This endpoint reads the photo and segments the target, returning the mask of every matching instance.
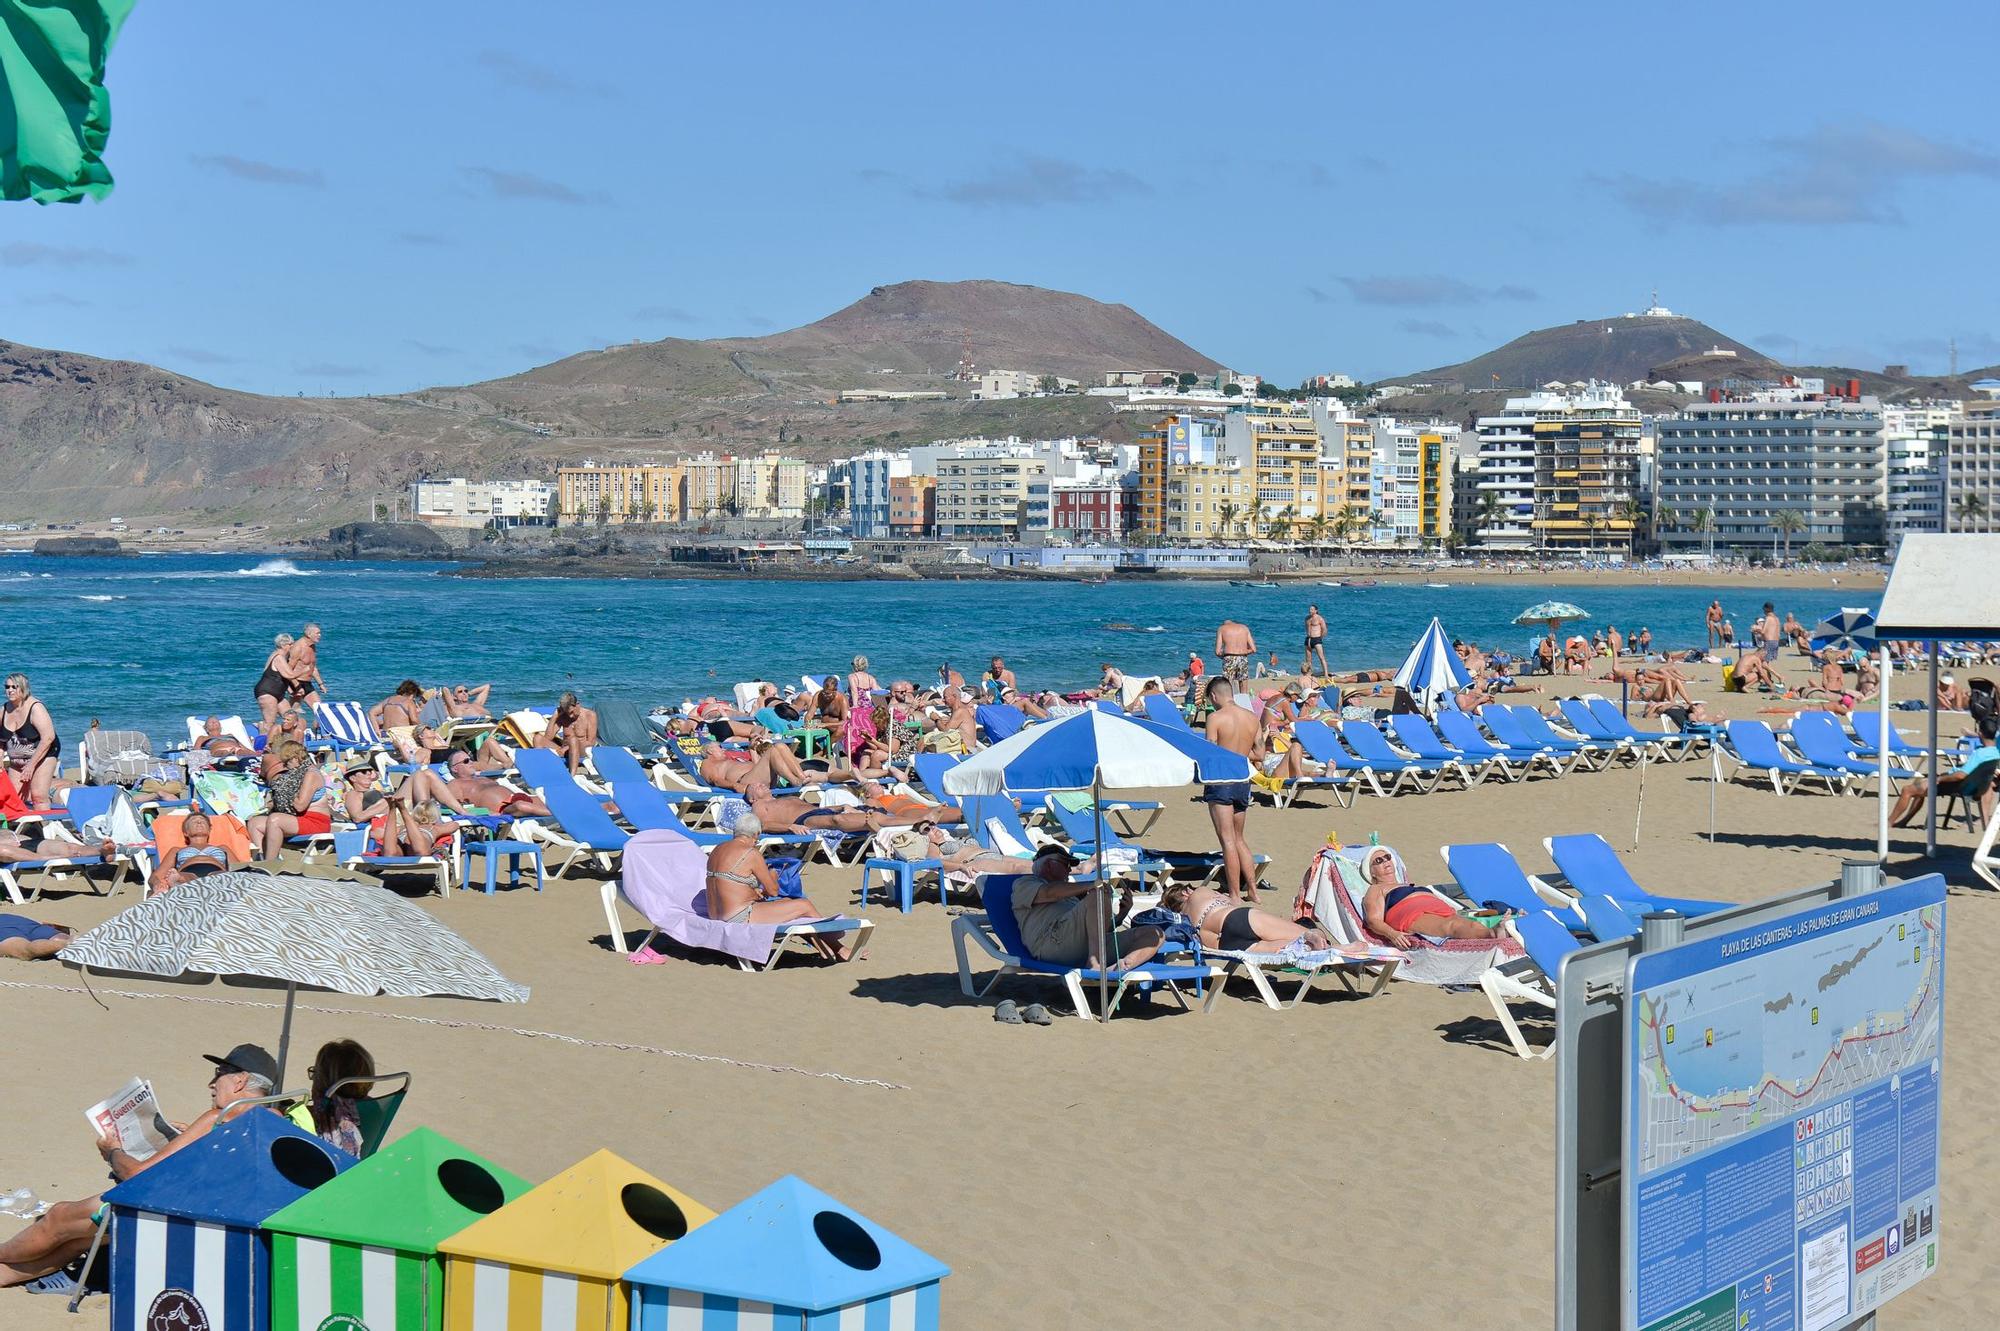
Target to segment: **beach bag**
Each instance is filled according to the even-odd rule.
[[[928,836],[909,827],[884,828],[877,834],[871,858],[889,858],[904,862],[912,862],[936,857]]]
[[[790,857],[767,858],[767,864],[777,881],[779,897],[800,899],[804,897],[802,878],[802,859]]]

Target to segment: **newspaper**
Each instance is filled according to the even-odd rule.
[[[113,1094],[84,1111],[87,1120],[98,1135],[116,1137],[126,1154],[137,1160],[146,1159],[164,1147],[176,1133],[160,1114],[153,1087],[149,1081],[135,1077]]]

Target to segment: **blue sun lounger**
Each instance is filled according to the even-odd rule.
[[[1477,718],[1491,733],[1500,745],[1515,753],[1540,753],[1567,765],[1561,770],[1568,772],[1585,763],[1588,754],[1582,745],[1550,734],[1551,743],[1531,737],[1517,719],[1511,708],[1498,703],[1487,705],[1478,711]]]
[[[1879,711],[1868,708],[1855,710],[1850,717],[1855,732],[1854,749],[1866,759],[1879,755],[1882,737],[1885,732]],[[1889,751],[1892,758],[1901,759],[1913,765],[1927,764],[1932,756],[1931,750],[1909,743],[1895,727],[1892,721],[1886,730],[1889,740]]]
[[[1447,746],[1428,720],[1418,713],[1397,713],[1389,716],[1389,723],[1397,741],[1420,759],[1455,763],[1474,778],[1467,784],[1477,784],[1496,771],[1509,780],[1514,779],[1506,767],[1504,755],[1497,751],[1484,755],[1469,755]]]
[[[1491,725],[1491,714],[1496,708],[1507,713],[1528,743],[1538,743],[1550,748],[1579,751],[1586,766],[1591,766],[1588,760],[1594,756],[1601,760],[1594,765],[1600,769],[1607,766],[1619,753],[1624,745],[1613,741],[1565,736],[1555,731],[1546,718],[1532,706],[1522,705],[1490,704],[1483,711]]]
[[[994,744],[1011,737],[1028,725],[1028,717],[1017,707],[1011,704],[987,703],[976,706],[974,710],[975,721],[986,744]]]
[[[393,874],[404,873],[427,876],[434,880],[439,896],[448,895],[451,867],[449,855],[441,856],[437,854],[393,856],[368,852],[367,847],[370,831],[366,826],[333,833],[335,861],[341,869],[357,869],[376,874]]]
[[[1386,796],[1390,791],[1383,787],[1376,766],[1350,752],[1330,726],[1318,720],[1304,719],[1293,723],[1293,735],[1311,759],[1325,767],[1329,776],[1364,781],[1370,790],[1378,796]],[[1401,771],[1406,760],[1400,761],[1389,769],[1392,777]]]
[[[597,745],[589,750],[590,766],[601,780],[613,786],[627,784],[652,786],[659,798],[671,805],[704,804],[728,792],[662,790],[641,760],[625,747],[611,745]]]
[[[1631,875],[1610,844],[1594,832],[1544,838],[1544,846],[1570,888],[1580,894],[1608,896],[1642,915],[1648,911],[1673,911],[1686,916],[1698,916],[1725,909],[1729,903],[1709,900],[1658,896],[1643,888]]]
[[[1641,928],[1641,916],[1627,903],[1602,894],[1589,894],[1580,899],[1589,922],[1591,935],[1601,943],[1637,935]]]
[[[1493,904],[1525,914],[1550,912],[1568,929],[1581,932],[1589,927],[1570,896],[1527,874],[1503,843],[1468,843],[1440,847],[1446,865],[1467,898],[1477,905]]]
[[[1701,743],[1714,741],[1712,733],[1704,728],[1675,731],[1648,731],[1635,728],[1614,703],[1606,699],[1584,699],[1584,706],[1607,734],[1642,743],[1657,745],[1662,756],[1680,761],[1692,754]]]
[[[1738,719],[1727,722],[1720,752],[1742,767],[1767,776],[1779,795],[1789,794],[1807,778],[1815,778],[1825,783],[1829,793],[1840,793],[1852,774],[1845,770],[1792,759],[1784,753],[1775,734],[1764,722],[1752,719]]]
[[[1567,770],[1560,756],[1536,747],[1497,745],[1480,730],[1475,717],[1453,708],[1437,710],[1436,727],[1444,739],[1470,761],[1490,760],[1497,763],[1499,770],[1510,782],[1532,774],[1538,764],[1546,764],[1552,776],[1562,776]],[[1521,770],[1517,773],[1513,768],[1518,764]]]
[[[1822,767],[1837,769],[1859,778],[1878,777],[1882,774],[1879,762],[1858,757],[1851,747],[1845,729],[1831,712],[1803,711],[1793,717],[1790,732],[1791,741],[1806,761]],[[1891,792],[1895,792],[1897,779],[1908,779],[1917,774],[1906,767],[1891,761],[1887,774]]]
[[[1142,704],[1147,718],[1161,724],[1193,733],[1183,709],[1163,694],[1149,694],[1142,697]]]
[[[1584,738],[1585,742],[1595,741],[1615,746],[1615,751],[1636,761],[1643,755],[1650,754],[1665,759],[1664,745],[1611,731],[1582,699],[1560,699],[1557,704],[1566,724]]]
[[[962,993],[971,998],[983,998],[1005,975],[1017,974],[1061,977],[1078,1015],[1090,1020],[1094,1011],[1083,984],[1108,980],[1112,988],[1108,1015],[1114,1015],[1128,987],[1148,996],[1156,988],[1166,988],[1185,1010],[1189,1005],[1179,986],[1190,983],[1198,996],[1206,983],[1220,977],[1223,967],[1198,961],[1152,961],[1126,969],[1102,970],[1041,961],[1027,951],[1013,913],[1012,892],[1017,875],[995,875],[979,882],[984,914],[961,915],[952,921],[952,935]],[[1000,968],[982,984],[975,984],[967,942],[976,943]]]
[[[144,847],[122,848],[110,859],[91,853],[0,863],[0,885],[14,904],[24,904],[40,899],[49,875],[63,876],[70,872],[80,872],[94,895],[98,890],[84,870],[108,866],[116,871],[109,890],[114,893],[131,868],[137,870],[143,884],[149,862]],[[83,825],[108,811],[121,790],[114,786],[71,786],[65,795],[66,810],[37,811],[20,825],[24,837],[39,837],[36,822],[58,819],[65,824],[68,837],[81,841]],[[24,897],[18,875],[29,872],[41,873],[31,892]]]
[[[1436,758],[1410,757],[1396,751],[1387,738],[1372,722],[1350,720],[1341,723],[1340,734],[1352,751],[1365,763],[1378,772],[1393,772],[1396,779],[1391,792],[1406,778],[1423,794],[1436,789],[1446,775],[1456,776],[1467,789],[1475,784],[1468,770],[1456,757]]]
[[[1512,1048],[1525,1060],[1547,1059],[1555,1053],[1555,1042],[1534,1047],[1526,1039],[1509,1004],[1516,1002],[1530,1002],[1553,1012],[1561,968],[1566,958],[1584,945],[1560,920],[1544,911],[1515,918],[1510,925],[1524,947],[1526,954],[1487,969],[1479,982]]]
[[[561,877],[580,860],[590,860],[610,874],[613,857],[621,853],[631,834],[614,822],[599,799],[576,784],[562,758],[550,750],[524,748],[516,752],[516,766],[524,783],[530,786],[551,811],[552,824],[540,818],[518,819],[515,825],[523,840],[542,842],[554,851],[568,856],[546,876],[550,881]]]

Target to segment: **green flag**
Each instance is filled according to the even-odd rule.
[[[0,0],[0,199],[74,203],[86,195],[102,199],[112,188],[112,178],[101,157],[110,128],[110,103],[104,80],[107,55],[135,0]]]

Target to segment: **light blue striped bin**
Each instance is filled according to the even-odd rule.
[[[636,1265],[624,1275],[632,1294],[631,1331],[932,1331],[940,1326],[940,1281],[951,1272],[944,1264],[794,1176],[787,1176]]]
[[[181,1331],[268,1331],[270,1310],[270,1240],[258,1229],[266,1218],[356,1162],[268,1109],[253,1109],[107,1192],[103,1199],[111,1208],[111,1331]]]

